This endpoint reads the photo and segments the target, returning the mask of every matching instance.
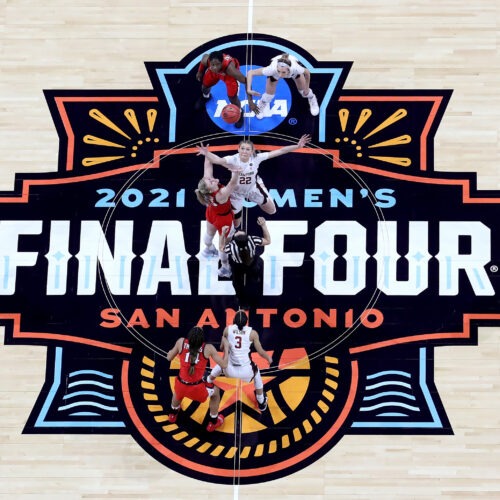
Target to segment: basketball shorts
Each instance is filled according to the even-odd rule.
[[[208,69],[207,69],[203,77],[202,84],[203,86],[208,88],[213,86],[218,83],[219,79],[225,83],[228,97],[234,97],[238,95],[239,85],[238,81],[233,77],[229,76],[225,74],[219,74],[215,73]]]

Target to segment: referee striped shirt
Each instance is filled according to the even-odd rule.
[[[240,250],[237,244],[234,240],[225,245],[224,252],[228,254],[236,263],[243,263],[240,254]],[[248,245],[250,256],[253,259],[256,253],[256,246],[263,246],[263,241],[262,237],[248,235]]]

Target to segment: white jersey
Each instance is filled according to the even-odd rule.
[[[240,158],[238,153],[233,155],[223,157],[226,162],[234,166],[240,167],[243,169],[239,174],[238,184],[232,194],[244,196],[252,191],[256,184],[256,179],[260,163],[268,158],[269,154],[267,151],[263,153],[260,153],[250,158],[248,162],[243,162]]]
[[[305,67],[301,65],[296,57],[289,55],[287,60],[290,60],[291,64],[288,68],[289,68],[289,75],[285,78],[295,78],[300,75],[304,74]],[[282,58],[282,55],[279,55],[271,59],[271,63],[269,66],[262,68],[262,74],[268,77],[272,77],[278,81],[281,77],[277,70],[278,60]]]
[[[228,333],[227,337],[229,344],[229,364],[235,366],[248,366],[251,364],[250,353],[252,342],[250,339],[250,335],[252,331],[252,328],[248,326],[243,327],[241,332],[236,325],[230,325],[228,328]]]

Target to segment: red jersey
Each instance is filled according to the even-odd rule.
[[[211,203],[206,208],[206,214],[205,212],[206,219],[209,223],[216,227],[217,231],[222,235],[222,228],[225,226],[231,227],[233,223],[234,217],[231,203],[229,199],[224,203],[220,204],[215,200],[215,197],[218,192],[223,186],[219,183],[219,190],[213,193],[210,193],[211,199]]]
[[[232,207],[231,206],[230,199],[223,203],[217,202],[216,197],[217,193],[225,186],[219,183],[218,185],[219,189],[216,191],[209,194],[211,198],[210,203],[207,208],[210,210],[211,214],[216,215],[226,215],[231,212]]]
[[[220,72],[217,74],[225,73],[230,63],[233,62],[235,66],[236,69],[239,69],[240,67],[239,61],[231,56],[227,54],[223,54],[223,58]]]
[[[233,97],[237,95],[239,87],[237,81],[234,77],[227,75],[226,71],[230,63],[233,62],[236,69],[240,69],[240,64],[238,60],[227,54],[223,54],[223,58],[220,71],[218,72],[214,72],[208,67],[205,72],[202,81],[202,85],[207,88],[214,86],[220,80],[224,81],[227,91],[228,97]]]
[[[184,339],[181,353],[179,354],[180,360],[179,378],[184,382],[193,383],[201,381],[205,371],[208,361],[204,354],[205,342],[201,346],[196,357],[194,373],[190,376],[189,371],[191,364],[188,339]]]

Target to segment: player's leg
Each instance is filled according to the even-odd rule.
[[[233,218],[234,216],[233,224],[236,231],[241,225],[243,213],[243,208],[244,196],[234,192],[231,196],[231,203],[233,210]]]
[[[172,395],[171,404],[171,408],[169,412],[168,419],[170,423],[175,423],[177,419],[181,406],[182,397],[180,394],[176,396],[176,389],[174,385],[174,390]],[[176,386],[177,384],[177,379],[176,381]]]
[[[231,278],[232,274],[229,262],[229,256],[224,250],[221,237],[222,229],[225,225],[230,227],[229,233],[226,235],[227,241],[231,238],[235,231],[233,221],[234,218],[232,212],[226,216],[219,216],[217,223],[217,229],[219,233],[219,249],[218,247],[219,258],[221,262],[221,266],[218,271],[218,276],[225,278]]]
[[[207,220],[206,223],[206,231],[203,240],[205,247],[202,251],[202,256],[207,258],[212,256],[214,257],[219,255],[218,251],[213,242],[214,237],[217,231],[216,226]]]
[[[221,414],[219,414],[220,396],[220,389],[215,385],[213,389],[207,389],[208,393],[209,391],[210,399],[209,404],[210,418],[209,422],[207,426],[207,431],[212,432],[223,424],[224,420],[224,416]]]
[[[276,213],[276,207],[274,201],[270,196],[264,204],[260,205],[260,208],[267,214],[271,215]]]
[[[248,199],[258,204],[263,211],[267,214],[271,215],[276,213],[276,206],[274,202],[262,180],[260,176],[257,176],[255,188],[252,191],[248,196]]]
[[[213,369],[211,371],[209,375],[206,380],[207,380],[207,384],[212,384],[213,384],[214,380],[222,373],[222,367],[221,369],[220,365],[215,365]],[[209,385],[206,386],[210,388],[212,387]]]
[[[316,117],[319,113],[319,107],[317,99],[315,95],[312,90],[307,83],[304,75],[300,75],[295,78],[295,83],[297,88],[299,92],[303,97],[308,99],[311,114]]]
[[[264,394],[262,376],[261,378],[260,370],[256,367],[256,372],[254,378],[254,384],[257,402],[259,407],[259,411],[264,411],[267,409],[268,401],[267,395]]]
[[[265,92],[261,97],[257,106],[259,111],[256,115],[257,118],[260,119],[264,118],[269,115],[270,105],[271,102],[275,96],[277,84],[277,80],[272,77],[267,77],[266,81],[266,85]]]
[[[204,74],[202,80],[202,84],[201,88],[202,94],[196,102],[195,105],[195,109],[198,110],[202,108],[209,101],[211,97],[211,93],[210,91],[211,87],[215,85],[220,79],[211,71],[207,69]]]

